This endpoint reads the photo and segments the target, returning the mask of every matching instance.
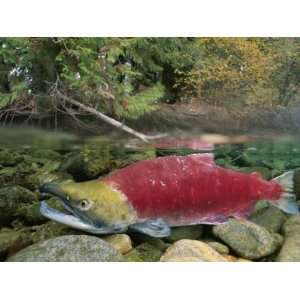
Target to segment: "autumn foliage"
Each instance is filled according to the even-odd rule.
[[[296,38],[201,38],[0,38],[0,110],[15,109],[27,111],[51,111],[61,108],[55,92],[57,90],[81,102],[116,118],[137,118],[145,113],[157,108],[157,103],[161,101],[169,103],[193,100],[214,105],[239,108],[256,106],[260,107],[285,106],[299,101],[300,75],[300,40]],[[50,105],[55,102],[55,106]]]

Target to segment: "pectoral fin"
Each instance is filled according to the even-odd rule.
[[[169,236],[171,231],[169,226],[163,219],[157,218],[159,219],[150,219],[140,223],[136,223],[129,226],[129,229],[145,234],[146,234],[150,236],[159,238]]]

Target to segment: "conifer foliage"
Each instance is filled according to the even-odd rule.
[[[299,101],[300,77],[300,40],[296,38],[277,39],[273,38],[0,38],[0,111],[51,112],[65,109],[63,100],[58,95],[63,94],[116,119],[137,118],[157,108],[157,103],[161,101],[172,102],[194,99],[216,105],[239,106],[263,106],[286,105]]]

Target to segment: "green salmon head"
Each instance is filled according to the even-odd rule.
[[[49,193],[59,197],[70,214],[66,214],[63,216],[61,212],[55,211],[44,203],[41,207],[41,213],[45,216],[51,219],[78,229],[96,233],[102,233],[121,232],[121,228],[126,228],[131,224],[135,223],[137,219],[135,211],[127,200],[126,196],[119,191],[108,184],[97,180],[77,183],[72,181],[58,184],[54,183],[46,183],[39,190],[44,193]]]

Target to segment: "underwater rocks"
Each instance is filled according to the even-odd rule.
[[[129,236],[125,234],[116,234],[103,238],[103,240],[107,242],[122,254],[125,254],[132,250],[132,242]]]
[[[236,262],[252,262],[252,261],[247,259],[241,258],[237,258]]]
[[[298,170],[295,170],[293,180],[294,178],[294,192],[296,195],[296,199],[300,199],[300,169],[296,169]]]
[[[256,210],[250,215],[249,220],[265,228],[270,232],[279,233],[283,224],[286,220],[287,216],[283,211],[278,208],[273,206],[274,205],[267,204],[267,205]]]
[[[34,202],[36,203],[28,204],[22,204],[17,207],[15,213],[15,219],[20,220],[23,224],[28,226],[33,225],[39,225],[45,223],[49,221],[49,219],[43,216],[40,212],[40,202]],[[51,197],[50,199],[46,200],[47,204],[53,208],[59,210],[64,210],[64,207],[62,203],[59,199],[55,197]]]
[[[261,175],[263,179],[267,180],[271,179],[272,176],[271,171],[270,169],[263,167],[242,167],[237,170],[244,173],[250,174],[255,172],[260,174]]]
[[[73,229],[64,225],[59,224],[51,221],[45,224],[37,226],[17,228],[11,229],[7,228],[3,228],[0,232],[0,260],[4,260],[8,257],[19,251],[27,246],[41,241],[59,236],[65,235],[76,234],[82,234],[82,232]]]
[[[13,151],[11,151],[7,149],[1,149],[0,152],[0,165],[4,166],[5,167],[15,166],[16,165],[24,160],[24,157],[20,154]]]
[[[135,150],[112,148],[107,146],[96,149],[84,148],[78,152],[73,152],[67,155],[65,159],[60,166],[60,171],[67,172],[72,175],[75,181],[83,181],[93,179],[105,174],[115,169],[120,168],[140,160],[143,160],[155,157],[155,150]]]
[[[19,165],[15,167],[6,167],[1,169],[0,172],[0,186],[4,187],[9,186],[19,185],[26,188],[30,190],[34,190],[38,186],[38,182],[37,178],[33,175],[36,171],[36,169],[31,171],[28,171],[28,169],[23,168],[22,165]]]
[[[31,204],[38,201],[38,198],[36,194],[20,186],[14,186],[12,187],[8,187],[0,188],[0,226],[9,226],[12,221],[16,218],[17,210],[21,205],[27,204]]]
[[[139,245],[133,249],[125,255],[126,260],[130,262],[158,262],[163,253],[163,250],[159,247],[157,247],[154,245],[146,242]]]
[[[299,262],[300,260],[300,216],[299,214],[291,217],[284,223],[282,230],[282,232],[284,236],[284,242],[282,247],[276,259],[276,261],[283,262]]]
[[[36,190],[42,182],[43,184],[44,176],[51,173],[57,173],[59,167],[64,156],[58,152],[50,149],[42,149],[34,147],[29,148],[25,148],[21,150],[11,149],[0,149],[0,186],[9,186],[20,185],[31,190]],[[62,177],[60,173],[58,177]]]
[[[171,234],[166,239],[166,241],[171,242],[175,242],[182,239],[188,239],[195,240],[199,239],[202,235],[203,231],[203,226],[201,225],[193,225],[191,226],[187,226],[175,227],[171,228]]]
[[[82,181],[86,180],[93,179],[110,171],[112,166],[111,157],[110,152],[108,147],[103,149],[95,150],[88,149],[84,149],[79,152],[72,152],[67,155],[65,159],[60,166],[59,170],[63,172],[67,172],[73,176],[76,181]]]
[[[53,161],[58,161],[62,160],[62,155],[56,151],[49,149],[36,149],[32,151],[30,153],[32,157],[37,158],[44,160]]]
[[[149,236],[148,235],[136,232],[130,232],[130,236],[132,241],[133,241],[133,244],[138,245],[140,244],[145,243],[149,244],[163,252],[172,244],[170,243],[169,243],[162,238],[157,238]]]
[[[178,241],[171,245],[166,251],[160,259],[161,262],[191,262],[195,261],[202,262],[226,262],[227,260],[220,254],[206,243],[200,241],[185,239]]]
[[[0,261],[4,261],[7,257],[19,251],[25,247],[31,244],[30,240],[26,234],[24,234],[24,231],[20,230],[6,229],[2,229],[0,232]]]
[[[32,245],[20,251],[15,255],[10,257],[7,261],[16,262],[117,262],[124,261],[123,256],[113,247],[106,242],[97,237],[84,235],[66,235],[40,242]]]
[[[229,253],[229,248],[225,245],[221,243],[214,241],[209,241],[211,242],[207,242],[207,246],[208,244],[211,248],[215,249],[218,253],[225,255],[228,255]]]
[[[221,255],[224,257],[222,258],[225,258],[227,262],[236,262],[237,261],[237,257],[236,257],[232,255],[226,254]]]
[[[213,229],[213,234],[220,239],[225,243],[236,253],[243,258],[253,260],[257,259],[273,254],[280,246],[279,240],[264,228],[252,222],[246,220],[242,220],[230,219],[227,223],[214,226]]]
[[[33,191],[38,189],[38,188],[42,183],[63,178],[64,179],[68,177],[68,175],[58,173],[57,171],[60,165],[60,161],[53,161],[42,159],[36,159],[31,157],[27,155],[24,155],[24,161],[20,162],[15,166],[0,167],[0,186],[10,186],[19,185]]]
[[[13,222],[19,221],[23,224],[28,226],[33,225],[40,225],[50,220],[41,215],[39,207],[40,203],[38,199],[38,194],[31,191],[20,186],[14,186],[12,187],[8,187],[0,188],[0,227],[10,227]],[[60,210],[65,208],[57,198],[53,197],[47,200],[48,205],[56,209]]]

